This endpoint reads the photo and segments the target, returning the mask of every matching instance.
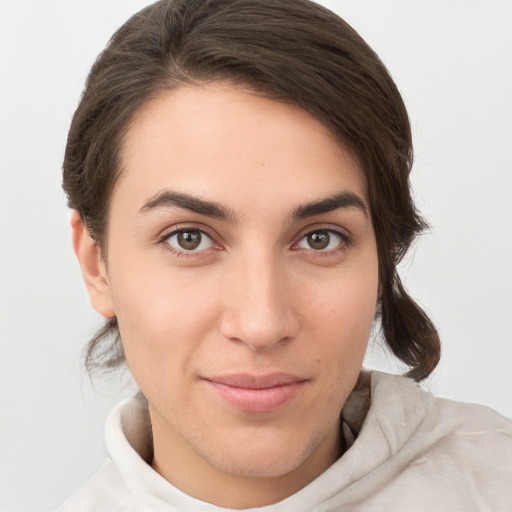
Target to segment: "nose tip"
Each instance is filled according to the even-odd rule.
[[[283,342],[291,338],[292,330],[288,328],[286,318],[274,313],[272,319],[267,311],[263,312],[256,309],[258,308],[249,308],[250,311],[242,317],[235,318],[233,315],[229,321],[225,317],[222,328],[224,336],[232,341],[242,342],[255,351],[259,351]]]
[[[293,295],[288,291],[284,277],[267,266],[264,271],[257,271],[252,267],[252,273],[243,272],[243,279],[234,279],[238,282],[228,292],[230,297],[226,302],[222,318],[221,329],[223,336],[232,341],[242,342],[255,351],[264,350],[291,339],[297,335],[298,321],[293,309]]]

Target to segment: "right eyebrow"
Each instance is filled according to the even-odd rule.
[[[180,193],[168,190],[164,190],[149,199],[142,207],[139,212],[143,214],[155,209],[163,207],[176,207],[206,216],[229,221],[235,223],[237,216],[233,211],[226,208],[218,203],[204,200],[188,194]]]

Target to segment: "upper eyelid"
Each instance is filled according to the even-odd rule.
[[[351,235],[350,231],[345,228],[338,226],[330,224],[317,224],[319,225],[309,226],[300,230],[296,237],[296,241],[298,241],[309,234],[319,231],[324,231],[333,232],[341,236],[345,239],[349,239],[353,235]]]
[[[348,249],[353,243],[352,235],[346,230],[338,226],[335,227],[331,225],[330,227],[324,226],[319,226],[312,229],[311,228],[301,231],[295,240],[291,245],[291,250],[294,251],[300,250],[309,251],[308,249],[303,249],[298,247],[299,243],[308,235],[316,232],[323,231],[330,232],[341,238],[340,244],[336,247],[328,250],[323,251],[311,249],[313,253],[320,257],[321,255],[326,256],[335,252]]]
[[[179,224],[165,229],[164,229],[158,237],[160,241],[164,241],[174,235],[181,232],[192,231],[198,231],[215,241],[216,238],[221,238],[212,233],[212,230],[208,229],[204,227],[191,224],[185,224],[181,225]]]
[[[208,230],[202,227],[187,225],[181,226],[177,225],[162,231],[157,240],[157,245],[177,257],[192,258],[200,258],[207,255],[211,255],[213,251],[220,249],[219,245],[214,236],[212,236]],[[187,231],[198,231],[202,234],[207,236],[212,241],[212,246],[198,251],[192,250],[187,250],[183,248],[179,248],[168,242],[171,237],[175,236],[181,232],[185,232]]]
[[[213,235],[206,229],[201,227],[189,225],[187,226],[179,226],[179,225],[162,231],[158,237],[156,243],[159,246],[170,252],[176,256],[184,256],[194,258],[204,256],[212,251],[221,249],[221,245]],[[207,236],[211,240],[212,246],[198,251],[175,247],[174,245],[169,242],[170,238],[182,232],[186,232],[187,231],[198,231],[203,235]]]

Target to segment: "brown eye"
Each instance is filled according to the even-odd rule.
[[[322,250],[329,246],[330,238],[330,234],[326,231],[320,231],[318,232],[310,233],[307,237],[307,242],[310,247],[315,250]]]
[[[297,245],[298,248],[325,252],[338,248],[346,241],[342,234],[338,233],[333,230],[322,229],[310,232],[301,239]]]
[[[180,230],[174,233],[166,239],[166,242],[176,250],[178,251],[191,252],[198,252],[212,247],[213,243],[209,236],[197,229]]]
[[[188,250],[194,250],[200,245],[201,241],[201,233],[197,231],[188,231],[186,232],[180,232],[177,237],[177,241],[181,248]]]

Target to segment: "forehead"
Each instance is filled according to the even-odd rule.
[[[361,170],[356,160],[321,122],[298,107],[270,100],[228,84],[216,83],[197,87],[185,87],[162,93],[143,107],[136,115],[127,132],[122,151],[122,173],[113,195],[113,203],[119,195],[141,208],[143,200],[165,188],[197,195],[221,202],[228,200],[234,208],[244,209],[248,201],[289,206],[346,189],[365,197]]]

